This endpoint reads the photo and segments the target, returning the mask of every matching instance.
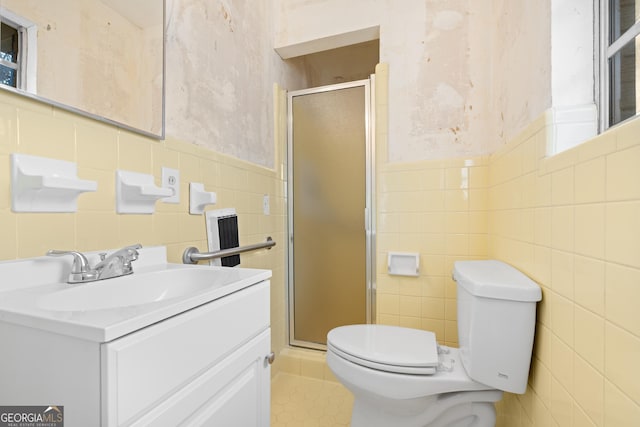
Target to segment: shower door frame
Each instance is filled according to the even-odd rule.
[[[285,183],[286,187],[287,221],[287,249],[288,253],[287,282],[288,331],[289,345],[293,346],[319,350],[326,350],[326,345],[295,339],[294,302],[294,266],[293,257],[294,253],[293,216],[293,112],[292,103],[294,97],[364,86],[365,101],[365,206],[364,215],[366,258],[366,282],[365,297],[366,323],[375,323],[376,291],[376,250],[375,239],[376,235],[375,162],[375,90],[375,74],[368,79],[287,92],[287,177]]]

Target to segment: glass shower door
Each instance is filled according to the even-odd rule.
[[[290,274],[290,340],[292,344],[321,348],[326,344],[326,335],[330,329],[342,325],[367,322],[367,240],[365,219],[367,206],[367,193],[368,87],[361,83],[354,87],[323,87],[316,91],[299,91],[290,94],[289,190]]]

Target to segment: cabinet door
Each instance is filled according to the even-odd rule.
[[[102,384],[103,426],[111,427],[128,425],[175,394],[261,333],[269,328],[269,282],[265,281],[169,319],[109,343],[102,345]]]
[[[218,427],[268,427],[270,420],[270,365],[265,361],[270,349],[270,329],[256,337],[172,396],[132,424],[137,427],[213,426]]]

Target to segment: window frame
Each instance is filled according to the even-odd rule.
[[[609,60],[640,35],[640,20],[638,20],[623,33],[612,43],[610,42],[611,30],[610,25],[611,19],[610,0],[600,0],[595,2],[596,12],[596,16],[599,16],[599,22],[596,23],[596,28],[598,33],[599,47],[597,51],[598,65],[595,70],[599,75],[599,90],[597,94],[597,100],[599,108],[599,124],[600,132],[603,132],[610,128],[640,116],[638,113],[631,117],[613,124],[609,121],[610,115],[610,109],[612,93],[610,89],[611,83]]]
[[[37,27],[35,23],[0,6],[0,21],[17,30],[19,35],[19,46],[17,62],[17,76],[16,89],[11,86],[3,85],[4,87],[29,92],[35,94],[37,93]],[[8,65],[13,68],[13,63],[10,65],[2,60],[3,65]]]

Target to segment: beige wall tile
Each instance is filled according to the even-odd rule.
[[[447,343],[452,346],[457,346],[458,340],[458,328],[457,321],[453,320],[445,320],[445,334],[444,338]]]
[[[555,251],[552,251],[552,257],[551,261],[552,265],[551,274],[551,286],[554,291],[568,298],[573,299],[574,297],[574,272],[573,255],[567,252]]]
[[[447,255],[465,257],[468,255],[469,248],[468,243],[468,234],[448,234],[445,236],[446,252]]]
[[[521,193],[522,201],[522,206],[531,208],[537,206],[536,193],[537,172],[532,172],[524,175],[520,178],[520,182],[519,184]]]
[[[377,302],[377,308],[380,314],[384,314],[399,315],[399,295],[394,295],[382,294],[378,295]]]
[[[22,153],[38,156],[69,161],[75,161],[75,148],[76,146],[74,125],[71,121],[59,119],[52,117],[50,108],[47,114],[29,110],[19,109],[18,112],[18,151]]]
[[[469,168],[464,167],[460,168],[451,168],[445,169],[445,188],[453,190],[458,189],[467,189],[470,187],[469,180]]]
[[[532,370],[531,380],[530,385],[537,395],[542,401],[545,406],[551,407],[551,390],[552,376],[550,370],[542,363],[537,363]]]
[[[421,190],[440,190],[444,189],[445,185],[445,169],[439,168],[432,168],[418,171],[417,170],[419,182],[421,183]]]
[[[74,246],[71,240],[68,244],[73,245],[75,250],[84,251],[92,251],[117,248],[120,242],[118,238],[118,219],[115,212],[85,211],[81,211],[76,214],[76,232],[77,238]],[[137,242],[130,242],[132,244]]]
[[[415,329],[420,329],[422,320],[420,317],[409,316],[405,316],[401,315],[399,317],[398,326]]]
[[[75,229],[75,220],[73,214],[35,213],[17,215],[17,221],[18,257],[22,258],[42,256],[50,249],[71,250],[76,240]]]
[[[605,286],[605,262],[585,257],[577,256],[574,259],[574,294],[576,302],[594,313],[604,316]]]
[[[80,194],[77,200],[78,212],[86,211],[107,211],[115,214],[116,208],[115,181],[115,173],[113,170],[109,171],[103,170],[78,168],[78,176],[82,179],[91,180],[97,182],[97,191],[84,193]]]
[[[421,314],[421,298],[409,295],[399,295],[399,314],[402,316],[414,317],[419,318]]]
[[[574,315],[575,333],[574,348],[578,354],[600,372],[604,372],[604,341],[605,343],[604,328],[605,322],[603,318],[595,314],[576,305]]]
[[[573,358],[574,353],[572,348],[571,348],[558,337],[552,334],[551,339],[551,370],[552,374],[562,385],[568,392],[573,393],[574,388],[573,383]]]
[[[548,327],[538,324],[536,328],[535,347],[535,354],[538,359],[549,369],[551,369],[553,356],[552,347],[553,349],[553,344],[552,339],[554,336],[550,329]]]
[[[640,358],[640,338],[631,334],[608,322],[605,324],[605,374],[607,379],[615,384],[636,403],[640,403],[640,373],[640,366],[637,362]]]
[[[540,208],[534,210],[534,243],[543,246],[551,247],[552,243],[552,212],[551,208]]]
[[[604,390],[605,396],[605,410],[604,423],[605,427],[637,427],[640,423],[640,406],[626,395],[614,384],[605,380]]]
[[[552,250],[549,248],[541,246],[534,246],[533,275],[533,279],[537,281],[540,285],[549,286],[551,285],[552,257]]]
[[[573,399],[564,387],[556,380],[552,377],[551,384],[551,414],[555,421],[561,426],[569,426],[573,425]]]
[[[148,140],[138,136],[123,131],[118,133],[118,169],[137,172],[147,174],[153,174],[152,159],[152,147]],[[160,177],[156,176],[156,184],[160,184]]]
[[[605,313],[608,320],[629,331],[640,337],[640,311],[637,304],[640,300],[640,270],[609,263],[606,267],[606,273],[607,281],[605,294],[606,308]]]
[[[606,198],[606,158],[601,157],[576,165],[575,170],[575,203],[595,203],[604,201]]]
[[[76,134],[76,151],[78,166],[80,168],[87,168],[111,171],[112,173],[117,167],[118,143],[118,131],[112,128],[101,126],[90,126],[84,123],[76,124],[75,130]]]
[[[445,198],[445,204],[444,206],[446,211],[464,211],[468,210],[469,204],[469,194],[468,190],[447,190],[444,192]]]
[[[10,155],[0,155],[0,210],[5,210],[11,208],[11,191],[10,184],[11,180],[10,175],[11,166],[10,165]]]
[[[534,396],[533,400],[532,411],[532,420],[535,426],[545,426],[554,427],[558,424],[553,420],[551,413],[550,407],[544,405],[541,399]]]
[[[445,215],[445,227],[444,231],[448,233],[468,233],[470,229],[470,216],[468,212],[450,212]]]
[[[427,297],[421,297],[421,318],[438,319],[445,319],[445,298]]]
[[[640,151],[640,146],[636,146],[610,154],[606,158],[606,190],[607,200],[627,200],[640,198],[640,187],[637,182],[640,182]]]
[[[603,157],[616,150],[616,132],[610,132],[612,131],[602,133],[594,138],[576,147],[578,157],[578,161],[582,162],[600,157]]]
[[[591,420],[578,404],[574,404],[573,423],[574,427],[597,427],[595,423]]]
[[[17,115],[17,110],[15,106],[0,102],[0,154],[8,154],[17,151],[18,142],[17,137],[17,128],[18,124]]]
[[[469,256],[476,258],[483,259],[487,258],[488,254],[488,238],[486,234],[470,234],[469,237]]]
[[[6,209],[0,210],[0,243],[0,260],[7,260],[17,258],[17,238],[16,215],[10,212]]]
[[[469,167],[469,188],[475,189],[484,188],[488,187],[489,170],[488,166]]]
[[[596,258],[604,259],[605,252],[605,204],[596,204],[594,205],[579,205],[575,207],[575,220],[574,224],[575,250],[576,253]]]
[[[549,292],[547,295],[547,302],[550,303],[550,328],[554,334],[566,344],[572,348],[574,347],[574,304],[571,300],[559,295]]]
[[[434,297],[445,298],[446,290],[445,277],[433,276],[426,276],[425,280],[421,284],[421,295],[425,297]]]
[[[606,223],[605,252],[606,260],[635,267],[640,269],[640,220],[640,202],[623,202],[608,204],[606,208]]]
[[[444,320],[431,319],[421,318],[421,329],[430,331],[436,333],[436,340],[441,341],[445,341],[445,329]]]
[[[550,206],[552,201],[552,179],[551,174],[545,174],[537,176],[535,189],[536,193],[536,206]]]
[[[604,377],[583,359],[576,355],[574,359],[574,376],[575,386],[573,395],[576,401],[594,423],[599,426],[603,426],[604,416]]]
[[[561,207],[556,207],[552,208],[551,226],[552,240],[552,248],[570,252],[574,250],[574,223],[575,219],[573,206],[565,206]]]
[[[636,146],[640,144],[637,137],[640,130],[640,122],[634,119],[620,125],[615,129],[615,132],[609,132],[610,136],[615,136],[616,143],[617,149],[621,150],[630,147]]]
[[[552,173],[552,187],[551,191],[552,195],[552,205],[565,205],[574,203],[574,171],[572,167]]]

